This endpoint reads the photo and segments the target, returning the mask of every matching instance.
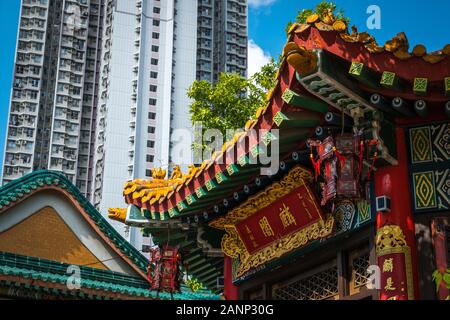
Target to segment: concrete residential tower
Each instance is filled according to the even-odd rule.
[[[97,96],[100,61],[103,9],[102,0],[79,0],[75,1],[45,0],[22,0],[14,72],[2,175],[2,182],[6,183],[27,173],[35,170],[46,169],[61,171],[89,197],[93,145],[95,136],[95,119],[97,111]]]
[[[175,129],[192,129],[189,114],[189,100],[186,95],[188,87],[197,79],[215,82],[220,72],[235,72],[247,76],[247,0],[23,0],[22,4],[10,114],[3,172],[3,184],[34,170],[49,169],[64,172],[102,213],[106,215],[108,207],[120,207],[124,205],[121,195],[124,181],[136,178],[150,178],[153,165],[167,168],[170,163],[179,161],[173,147],[177,142]],[[116,228],[139,249],[143,241],[138,229],[124,235],[123,225]]]
[[[186,95],[187,90],[194,80],[201,79],[214,82],[220,72],[237,72],[246,77],[247,69],[247,1],[221,0],[159,0],[118,0],[109,2],[113,5],[106,15],[104,64],[102,78],[108,79],[101,87],[97,130],[99,130],[94,165],[93,203],[104,213],[111,207],[122,207],[124,203],[121,195],[124,181],[136,178],[150,178],[153,165],[166,167],[173,162],[179,162],[172,148],[179,137],[171,136],[175,129],[192,129],[189,114],[189,100]],[[140,249],[142,238],[138,230],[132,230],[129,236],[131,242]]]

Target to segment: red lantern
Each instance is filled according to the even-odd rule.
[[[361,186],[365,184],[364,179],[368,179],[373,168],[377,155],[375,151],[371,164],[366,177],[362,175],[363,167],[364,153],[377,148],[377,140],[372,140],[364,142],[359,134],[356,135],[348,134],[336,136],[335,140],[331,135],[322,141],[314,140],[308,140],[311,148],[311,153],[310,157],[313,165],[316,176],[316,180],[320,175],[322,178],[321,184],[322,194],[322,199],[321,204],[325,205],[331,200],[336,198],[343,199],[359,199],[364,193],[363,189]],[[312,149],[316,150],[316,157]]]
[[[358,136],[350,135],[342,135],[337,137],[336,138],[336,156],[339,160],[340,164],[338,175],[337,190],[337,196],[341,198],[360,198],[360,174],[358,168],[359,155],[360,141]]]
[[[180,282],[179,278],[180,260],[179,249],[167,245],[162,248],[158,247],[150,250],[150,261],[148,269],[148,278],[151,290],[164,291],[172,293],[180,291]]]

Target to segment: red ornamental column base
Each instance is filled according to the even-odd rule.
[[[377,262],[380,269],[380,300],[414,300],[414,290],[412,264],[410,248],[407,244],[405,237],[401,228],[396,225],[386,225],[378,230],[376,238],[376,244]]]
[[[377,228],[376,243],[377,262],[380,269],[380,299],[385,300],[411,300],[419,298],[418,291],[417,254],[414,219],[412,207],[412,197],[409,185],[409,174],[405,133],[403,128],[396,128],[396,141],[398,165],[380,168],[374,173],[375,191],[376,196],[388,196],[391,200],[390,212],[377,212],[377,219],[376,224]]]
[[[224,296],[226,300],[238,300],[238,287],[233,284],[232,269],[232,260],[229,256],[224,256]]]

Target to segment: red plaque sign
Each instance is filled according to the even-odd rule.
[[[407,275],[411,272],[410,267],[411,269],[408,252],[400,252],[398,253],[394,253],[388,254],[378,257],[378,264],[381,270],[380,283],[381,284],[380,291],[380,298],[383,300],[406,300],[411,299],[411,294],[412,284],[410,279],[404,277],[405,273]]]
[[[248,272],[257,268],[265,263],[276,259],[294,250],[302,247],[313,241],[327,237],[332,233],[334,226],[334,219],[331,215],[323,216],[316,199],[308,186],[313,180],[312,172],[298,165],[290,171],[281,181],[274,183],[269,187],[249,199],[223,216],[211,221],[209,225],[227,231],[222,240],[222,249],[224,254],[236,260],[236,269],[235,276],[240,277]]]
[[[311,191],[308,186],[304,185],[299,187],[292,192],[236,225],[236,229],[250,255],[277,240],[286,236],[322,219],[322,213]]]

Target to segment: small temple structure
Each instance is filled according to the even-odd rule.
[[[177,292],[166,292],[151,289],[148,279],[148,259],[128,243],[101,215],[63,174],[50,171],[37,171],[13,181],[0,188],[0,299],[26,299],[51,300],[72,299],[108,300],[127,299],[139,300],[172,299],[194,300],[219,299],[220,296],[199,287],[195,292],[185,284],[179,286]]]
[[[406,35],[402,32],[381,46],[366,32],[361,32],[329,13],[323,17],[312,13],[304,24],[294,23],[289,31],[275,87],[268,93],[267,102],[245,126],[246,131],[224,144],[222,149],[199,166],[191,166],[187,175],[177,169],[168,180],[164,170],[155,169],[151,180],[134,180],[126,183],[123,193],[127,208],[110,210],[110,218],[143,228],[143,232],[152,235],[155,243],[179,250],[184,268],[203,288],[218,292],[223,284],[225,299],[371,299],[394,300],[443,298],[449,294],[443,282],[437,293],[432,274],[444,273],[450,262],[450,44],[436,52],[428,52],[422,44],[410,48]],[[279,171],[270,175],[261,175],[261,164],[254,160],[275,141],[279,144]],[[262,137],[246,134],[252,130],[268,130]],[[278,129],[278,135],[271,134],[271,129]]]

